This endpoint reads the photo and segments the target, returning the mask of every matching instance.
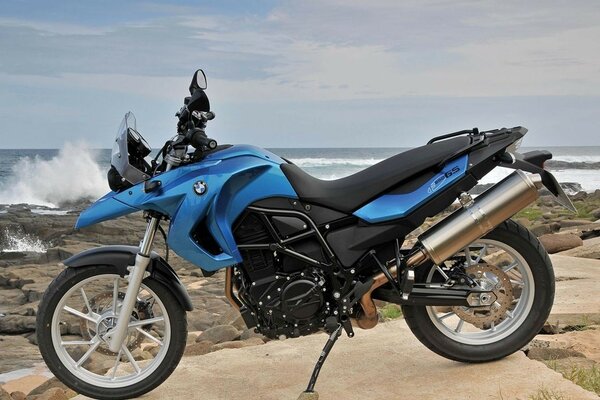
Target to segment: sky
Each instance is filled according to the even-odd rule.
[[[208,95],[217,118],[209,123],[207,134],[222,143],[247,143],[265,147],[399,147],[423,145],[432,136],[468,128],[490,129],[523,125],[529,129],[524,146],[600,145],[600,1],[544,1],[378,0],[228,1],[63,1],[3,0],[0,4],[0,148],[59,148],[67,142],[84,142],[94,148],[108,148],[126,111],[135,112],[138,130],[157,148],[175,133],[175,113],[180,107],[195,68],[203,68],[208,78]]]

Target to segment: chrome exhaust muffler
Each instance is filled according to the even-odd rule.
[[[523,171],[517,170],[507,177],[486,191],[469,204],[467,204],[419,236],[418,240],[424,249],[429,259],[436,264],[440,264],[460,250],[489,232],[502,222],[511,217],[516,213],[527,206],[538,198],[538,189],[542,187],[541,177],[536,174],[527,176]]]
[[[501,223],[537,199],[538,195],[538,189],[542,187],[541,176],[536,174],[528,175],[517,169],[516,171],[483,193],[474,200],[463,201],[463,207],[453,213],[419,236],[416,251],[411,254],[406,263],[407,268],[413,268],[430,259],[435,264],[440,264],[476,240],[488,233]],[[382,272],[372,277],[372,283],[369,291],[362,296],[360,301],[362,311],[356,321],[360,328],[369,329],[375,326],[378,320],[376,308],[371,295],[374,290],[388,282],[387,277]],[[389,270],[392,276],[397,276],[397,266],[393,263]]]

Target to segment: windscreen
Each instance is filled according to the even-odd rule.
[[[136,130],[136,119],[132,112],[128,112],[124,117],[120,125],[113,147],[111,158],[111,163],[123,178],[132,184],[136,184],[149,178],[149,167],[144,159],[150,152],[150,148],[146,141]]]

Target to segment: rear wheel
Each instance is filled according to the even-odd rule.
[[[463,307],[403,306],[407,324],[418,339],[431,350],[449,359],[466,362],[483,362],[502,358],[522,348],[540,331],[550,312],[554,297],[554,273],[548,255],[537,239],[525,228],[511,220],[507,220],[481,239],[471,244],[442,265],[423,265],[417,269],[416,282],[436,284],[447,283],[448,273],[452,267],[459,267],[482,288],[492,291],[496,299],[491,306],[477,308]]]
[[[127,288],[127,280],[121,277],[116,268],[109,266],[91,266],[86,268],[65,269],[49,286],[40,303],[37,321],[37,332],[40,351],[48,367],[61,381],[74,390],[88,396],[101,399],[119,399],[137,397],[157,387],[170,375],[177,365],[185,348],[187,332],[187,324],[184,310],[169,290],[160,283],[151,279],[145,279],[142,284],[130,319],[128,335],[117,354],[109,350],[107,333],[120,317],[119,310]]]

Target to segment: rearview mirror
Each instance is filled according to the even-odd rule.
[[[207,87],[207,83],[206,76],[202,69],[198,69],[194,74],[189,90],[192,95],[194,91],[198,89],[205,90]]]

